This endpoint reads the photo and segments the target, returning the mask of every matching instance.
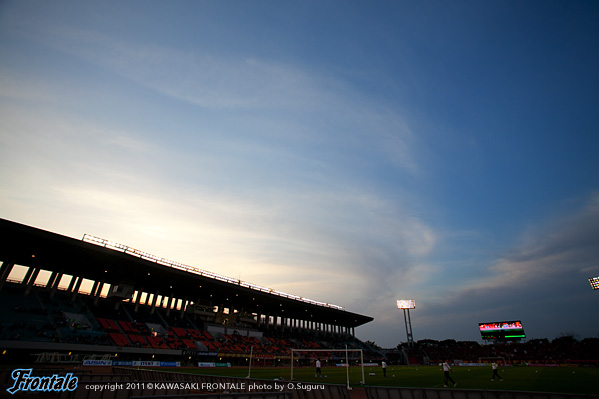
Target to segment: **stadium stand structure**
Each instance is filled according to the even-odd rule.
[[[350,312],[340,307],[286,295],[274,290],[254,289],[250,285],[169,266],[151,256],[141,256],[60,235],[0,218],[0,233],[5,239],[0,242],[0,303],[4,310],[0,328],[0,344],[9,351],[0,359],[5,364],[30,358],[42,350],[52,352],[67,351],[73,355],[97,353],[111,354],[121,360],[150,360],[179,361],[190,364],[217,359],[234,364],[244,364],[251,350],[256,365],[276,365],[290,357],[290,349],[320,349],[345,347],[364,350],[370,361],[382,358],[382,354],[354,337],[356,327],[372,321],[371,317]],[[16,267],[25,275],[21,279],[9,278]],[[89,292],[84,292],[84,285],[90,286]]]

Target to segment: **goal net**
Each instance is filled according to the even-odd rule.
[[[337,367],[345,369],[346,379],[348,389],[351,389],[351,385],[365,384],[363,353],[363,349],[291,349],[291,379],[294,380],[294,368],[301,368],[310,367],[315,371],[316,362],[320,360],[321,368]],[[322,371],[324,377],[327,371]]]

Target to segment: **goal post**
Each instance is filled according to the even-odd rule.
[[[363,351],[362,349],[350,349],[346,348],[342,349],[291,349],[291,371],[290,376],[291,380],[294,380],[294,366],[295,356],[297,353],[304,352],[312,353],[317,352],[325,352],[330,353],[337,352],[341,352],[345,353],[345,366],[347,369],[347,385],[348,389],[351,389],[350,385],[349,376],[349,352],[360,352],[361,381],[361,383],[365,384],[364,362]],[[299,355],[298,358],[299,361]]]
[[[490,360],[493,361],[497,360],[501,360],[504,365],[505,365],[509,364],[504,357],[498,356],[494,356],[496,357],[479,357],[479,362],[483,363],[489,363],[486,361]]]

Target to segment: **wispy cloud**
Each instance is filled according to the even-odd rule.
[[[251,55],[225,55],[181,50],[142,43],[134,43],[89,30],[78,29],[70,26],[53,26],[45,24],[31,27],[28,36],[52,48],[72,55],[174,99],[216,112],[228,112],[227,117],[249,126],[268,128],[269,121],[276,121],[264,134],[297,138],[299,133],[302,140],[309,140],[317,145],[343,145],[349,148],[373,151],[388,159],[392,167],[399,167],[410,173],[417,173],[421,170],[414,153],[417,142],[411,129],[401,115],[384,101],[360,93],[348,82],[310,65],[292,65],[272,59],[261,59]],[[231,110],[243,113],[231,115]]]
[[[520,240],[522,244],[516,249],[497,262],[491,269],[494,276],[487,285],[497,287],[523,284],[527,285],[534,281],[552,280],[559,285],[559,281],[554,278],[559,274],[573,274],[575,278],[579,278],[580,271],[594,269],[599,273],[599,198],[599,194],[594,193],[582,209],[571,215],[554,220],[547,223],[539,228],[534,228],[524,233]]]
[[[210,109],[279,109],[328,107],[336,99],[317,88],[318,82],[312,77],[300,69],[271,60],[267,62],[250,56],[228,56],[187,51],[141,43],[131,43],[96,32],[67,26],[45,26],[35,28],[28,34],[37,40],[47,45],[128,78],[168,96]]]

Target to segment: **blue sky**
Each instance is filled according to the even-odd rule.
[[[358,337],[389,348],[406,339],[402,313],[395,308],[396,299],[416,299],[417,308],[411,314],[415,339],[480,339],[477,322],[521,319],[529,337],[538,338],[574,333],[580,338],[599,335],[599,293],[591,290],[587,278],[599,275],[599,77],[599,4],[591,1],[466,2],[204,1],[142,2],[4,1],[0,11],[0,217],[78,238],[88,233],[193,266],[312,299],[329,302],[375,317],[375,321],[357,330]]]

